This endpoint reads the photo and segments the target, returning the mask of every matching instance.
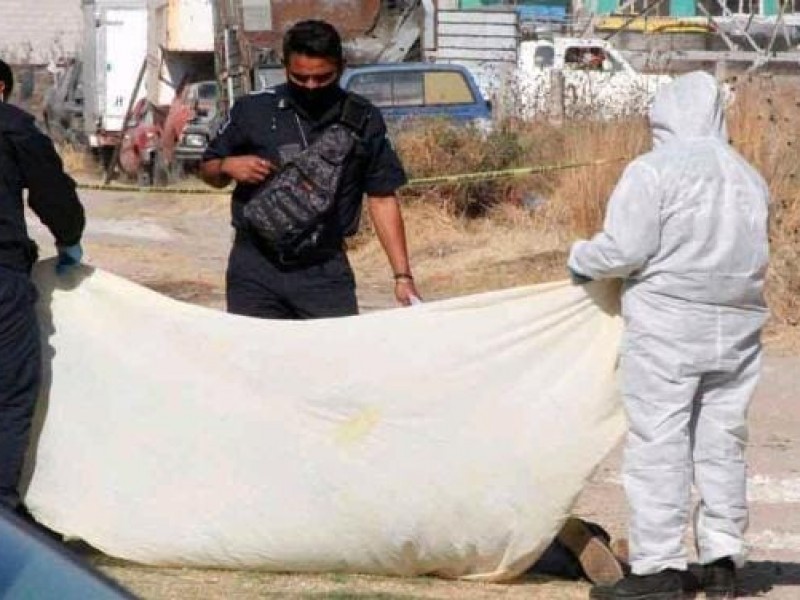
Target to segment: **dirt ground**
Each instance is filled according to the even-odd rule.
[[[84,245],[88,262],[179,299],[220,309],[224,307],[224,267],[231,239],[226,195],[165,195],[122,192],[82,191],[89,219]],[[741,593],[747,597],[800,598],[800,404],[800,357],[771,349],[751,415],[750,470],[751,524],[748,536],[752,547],[751,562],[744,568]],[[251,572],[143,567],[91,554],[90,560],[141,598],[152,600],[181,599],[322,598],[508,598],[565,599],[589,597],[587,584],[530,578],[510,585],[483,585],[426,578],[408,579],[334,575],[280,575]],[[527,257],[481,252],[444,242],[436,247],[416,247],[412,230],[410,238],[418,284],[428,299],[536,281],[549,277],[562,266],[563,257],[543,240],[532,241]],[[576,514],[603,524],[617,538],[625,535],[625,502],[620,483],[620,452],[618,448],[601,464],[577,504]],[[374,247],[366,246],[350,254],[358,279],[360,306],[366,311],[393,307],[388,267]],[[40,243],[44,257],[52,252],[52,241],[35,219],[30,221],[31,233]]]

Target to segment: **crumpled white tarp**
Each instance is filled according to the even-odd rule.
[[[403,575],[429,574],[490,580],[509,579],[530,566],[555,535],[591,471],[620,437],[625,425],[615,386],[615,367],[621,324],[611,313],[618,292],[598,282],[585,289],[564,282],[495,292],[349,318],[300,322],[263,321],[231,315],[176,301],[105,272],[84,267],[69,290],[56,280],[51,261],[36,268],[47,380],[30,457],[26,503],[38,520],[63,534],[80,538],[109,555],[155,565],[187,565],[291,571],[335,571]]]

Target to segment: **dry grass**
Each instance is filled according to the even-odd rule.
[[[767,285],[768,301],[773,313],[771,336],[785,336],[787,327],[797,332],[800,321],[800,152],[796,135],[800,128],[800,115],[796,83],[779,82],[769,78],[758,78],[743,82],[737,91],[737,98],[730,115],[729,129],[734,144],[746,158],[752,162],[764,176],[770,188],[772,199],[770,230],[771,262]]]
[[[298,600],[401,600],[422,599],[453,600],[465,598],[476,600],[578,600],[588,597],[589,584],[534,576],[523,578],[512,584],[489,584],[424,577],[406,578],[335,574],[281,574],[247,571],[145,567],[98,557],[93,562],[107,574],[139,597],[150,600],[249,600],[255,598],[276,598]]]
[[[65,170],[74,177],[77,177],[96,174],[100,168],[96,160],[87,152],[68,143],[64,143],[57,147],[57,151],[61,158],[64,165]]]
[[[593,122],[582,123],[571,129],[565,139],[561,150],[564,162],[582,163],[600,159],[613,159],[615,163],[566,171],[559,173],[552,200],[538,218],[541,226],[559,232],[564,242],[569,242],[578,237],[588,237],[597,231],[601,226],[607,200],[628,160],[649,148],[649,131],[644,119],[633,119],[628,121],[607,123]]]
[[[588,236],[600,229],[607,199],[628,159],[647,150],[651,141],[644,118],[615,122],[573,122],[559,128],[543,122],[523,123],[508,121],[488,138],[475,131],[452,129],[441,123],[426,129],[399,132],[396,147],[413,178],[519,167],[587,162],[605,159],[625,159],[611,164],[563,170],[522,178],[410,188],[403,192],[414,264],[423,288],[430,297],[465,293],[564,277],[564,255],[573,239]],[[800,155],[795,137],[800,128],[796,83],[757,78],[739,84],[729,118],[729,127],[734,146],[760,170],[770,186],[773,200],[770,229],[772,256],[766,292],[773,315],[767,337],[779,346],[800,347],[800,176]],[[374,272],[379,262],[385,261],[368,227],[355,243],[354,262]]]

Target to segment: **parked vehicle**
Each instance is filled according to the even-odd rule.
[[[138,75],[142,69],[147,50],[147,15],[146,0],[96,0],[83,3],[86,36],[84,42],[80,81],[83,100],[83,121],[85,138],[92,149],[110,155],[110,150],[120,143],[126,114],[131,104],[131,96],[136,93],[134,101],[144,96],[144,85],[135,90]]]
[[[155,109],[144,97],[136,102],[126,123],[125,132],[122,136],[119,157],[119,163],[122,171],[136,180],[138,184],[143,186],[150,185],[153,181],[157,150],[161,139],[162,127],[158,113]]]
[[[219,111],[220,91],[216,81],[202,81],[188,84],[182,87],[171,104],[164,122],[157,154],[155,175],[157,183],[167,183],[183,177],[184,172],[195,170],[210,140],[216,132],[221,122],[221,115]]]
[[[120,153],[120,165],[128,175],[137,179],[141,185],[170,183],[182,177],[185,170],[198,162],[216,125],[219,96],[214,67],[212,9],[210,0],[160,0],[147,3],[147,42],[148,68],[146,74],[146,99],[138,102],[128,122]]]
[[[75,550],[67,548],[62,542],[53,540],[49,533],[19,518],[9,510],[0,509],[0,554],[3,558],[2,567],[2,597],[7,598],[34,598],[38,600],[67,600],[74,599],[111,600],[135,600],[134,596],[80,556]]]
[[[491,105],[484,99],[470,71],[463,66],[451,64],[411,63],[397,63],[354,67],[345,71],[340,84],[344,89],[360,94],[368,99],[380,109],[387,123],[394,124],[412,119],[445,118],[461,123],[470,123],[486,128],[491,120]]]
[[[436,118],[446,118],[461,123],[470,123],[483,127],[489,126],[492,116],[491,104],[483,97],[472,73],[464,66],[452,64],[412,63],[393,63],[350,67],[344,71],[340,84],[342,88],[365,97],[378,107],[387,123],[396,124],[413,119]],[[255,72],[259,90],[272,87],[286,81],[283,67],[265,66]]]
[[[210,0],[151,0],[148,4],[148,41],[147,97],[154,106],[168,107],[178,94],[184,90],[186,83],[212,80],[216,78],[214,52],[213,11]]]
[[[563,114],[568,117],[584,116],[589,117],[613,118],[633,114],[644,114],[659,87],[672,79],[669,75],[641,73],[634,69],[621,53],[605,40],[562,37],[551,40],[524,41],[520,43],[516,93],[520,113],[524,116],[533,116],[544,113],[552,108],[553,94],[553,71],[563,73]]]

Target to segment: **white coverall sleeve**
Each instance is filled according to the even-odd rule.
[[[592,279],[615,278],[625,278],[641,268],[659,249],[661,230],[661,196],[658,175],[649,165],[637,161],[627,167],[611,196],[607,208],[603,231],[597,234],[590,241],[580,240],[572,246],[567,265],[571,271]]]

